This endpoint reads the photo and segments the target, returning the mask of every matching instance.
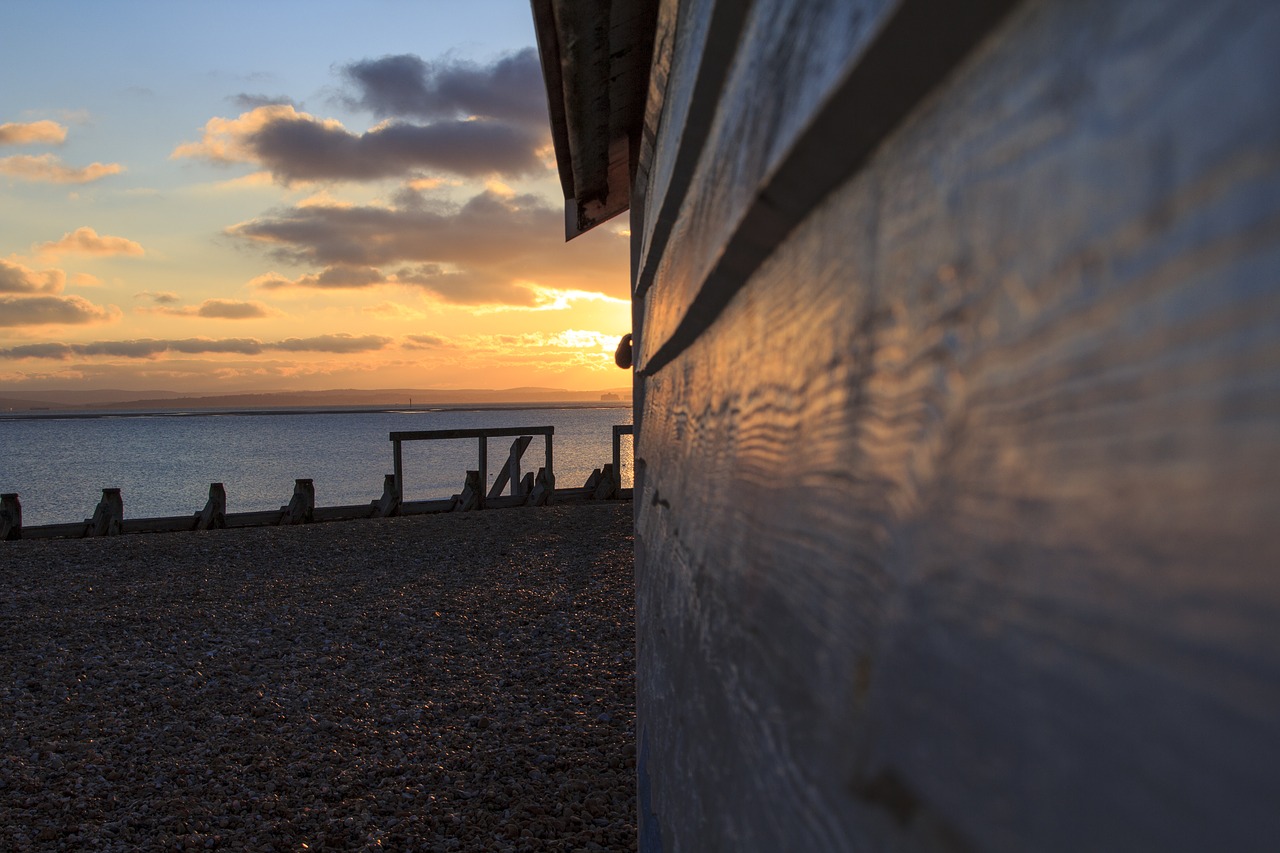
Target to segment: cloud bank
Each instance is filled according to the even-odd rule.
[[[277,313],[262,303],[253,301],[242,301],[212,298],[204,301],[198,305],[178,307],[167,307],[163,304],[156,307],[142,308],[136,309],[142,312],[160,314],[169,316],[237,320],[266,318]],[[153,298],[160,303],[160,295],[169,296],[173,294],[157,294]],[[177,301],[175,297],[170,302]]]
[[[346,354],[371,352],[384,349],[393,342],[391,338],[374,335],[355,336],[347,334],[332,334],[303,338],[291,338],[274,342],[265,342],[252,338],[229,338],[147,339],[91,342],[82,344],[52,343],[27,344],[0,350],[0,357],[14,359],[68,360],[73,358],[99,356],[138,359],[152,359],[168,353],[257,355],[273,351],[298,353],[307,352]]]
[[[401,192],[395,205],[346,205],[316,203],[279,210],[227,228],[228,235],[259,246],[282,262],[322,268],[295,278],[271,272],[250,282],[265,289],[359,289],[387,285],[411,286],[431,293],[445,301],[461,304],[530,307],[541,304],[533,286],[551,290],[601,293],[613,298],[628,298],[628,242],[603,231],[567,246],[553,238],[562,226],[562,212],[536,196],[485,190],[460,205],[431,202],[414,191]]]
[[[0,295],[0,327],[14,327],[38,325],[80,325],[115,320],[119,315],[118,309],[99,307],[78,296],[18,296]]]

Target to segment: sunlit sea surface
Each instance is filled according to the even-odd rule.
[[[393,472],[390,431],[554,425],[554,464],[558,487],[582,486],[593,470],[611,461],[612,425],[632,423],[630,407],[611,407],[456,409],[384,411],[325,410],[302,413],[275,410],[263,412],[110,412],[97,417],[0,418],[0,491],[20,493],[24,525],[72,522],[91,516],[105,486],[122,488],[126,519],[194,513],[203,508],[211,481],[225,483],[229,512],[275,509],[289,502],[295,478],[313,478],[319,506],[366,503],[381,496],[384,474]],[[405,499],[445,498],[461,491],[467,469],[477,468],[477,439],[404,443]],[[509,451],[513,437],[488,439],[490,484]],[[544,463],[543,439],[537,435],[524,455],[523,471],[535,471]],[[623,486],[632,484],[632,438],[622,436]]]

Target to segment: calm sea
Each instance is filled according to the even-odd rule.
[[[204,506],[210,482],[225,483],[229,512],[274,509],[288,503],[295,478],[312,477],[320,506],[365,503],[381,496],[383,475],[393,471],[390,431],[512,426],[554,426],[555,469],[558,486],[581,486],[593,470],[611,461],[611,426],[633,422],[629,407],[444,409],[403,411],[237,412],[114,412],[97,417],[44,417],[20,419],[0,418],[0,491],[20,493],[25,525],[76,521],[91,515],[104,487],[122,488],[126,518],[196,513]],[[477,468],[477,439],[405,443],[404,447],[405,497],[409,500],[447,497],[461,490],[466,470]],[[487,446],[491,481],[510,448],[512,438],[491,438]],[[535,470],[543,463],[542,437],[536,437],[524,456],[524,470]],[[632,437],[623,436],[623,483],[631,486]]]

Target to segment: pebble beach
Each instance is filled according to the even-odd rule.
[[[635,850],[634,649],[631,503],[611,502],[273,528],[0,543],[0,850],[124,851],[129,850]]]

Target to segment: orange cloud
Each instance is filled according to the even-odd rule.
[[[99,307],[78,296],[0,296],[0,327],[17,327],[39,325],[79,325],[111,321],[118,318],[120,311],[113,306],[106,308]]]
[[[16,155],[0,159],[0,173],[28,181],[61,184],[83,184],[99,180],[104,177],[122,172],[124,168],[117,163],[105,164],[96,162],[80,168],[66,166],[54,154],[36,155]]]
[[[141,245],[125,238],[98,234],[93,228],[84,226],[66,234],[59,240],[46,242],[32,248],[39,254],[48,256],[66,254],[83,254],[99,256],[141,256],[146,253]]]
[[[237,320],[266,318],[280,313],[260,302],[219,299],[207,299],[199,305],[173,308],[169,307],[152,307],[136,309],[143,312],[162,314],[171,316]],[[158,294],[155,299],[160,302]]]
[[[142,291],[135,294],[135,298],[147,298],[159,305],[167,305],[174,304],[181,300],[177,293],[167,291],[162,291],[158,292],[152,291]]]
[[[0,124],[0,145],[57,144],[63,143],[66,138],[66,128],[53,121],[47,119],[28,123],[8,123]]]
[[[252,338],[226,338],[148,339],[101,341],[82,344],[72,344],[57,342],[26,344],[0,350],[0,358],[66,360],[76,357],[106,357],[140,359],[150,359],[169,354],[224,354],[257,355],[270,351],[298,353],[314,352],[318,353],[347,354],[372,352],[384,349],[393,342],[391,338],[373,335],[358,336],[341,333],[303,338],[291,338],[274,342],[265,342]]]
[[[65,285],[66,277],[62,270],[56,269],[34,270],[17,263],[0,260],[0,293],[17,293],[21,294],[42,293],[60,293]]]

